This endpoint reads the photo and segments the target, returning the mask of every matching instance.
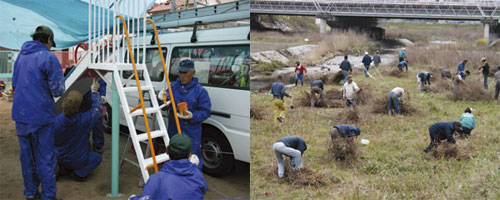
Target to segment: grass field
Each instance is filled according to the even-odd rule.
[[[334,125],[344,123],[338,116],[346,113],[346,108],[319,108],[297,107],[290,109],[293,100],[302,95],[302,91],[309,91],[309,86],[286,89],[295,98],[286,100],[289,109],[284,123],[278,127],[273,124],[272,97],[265,93],[251,93],[251,108],[262,110],[263,120],[251,119],[251,199],[500,199],[500,104],[492,100],[474,101],[453,101],[449,99],[451,92],[435,93],[426,93],[418,92],[415,76],[424,66],[411,65],[408,77],[399,78],[388,76],[376,76],[377,80],[365,78],[359,71],[353,80],[360,85],[370,85],[372,89],[372,98],[385,98],[392,88],[399,86],[409,89],[412,104],[418,111],[415,115],[392,117],[382,114],[372,114],[371,109],[373,101],[358,107],[360,120],[352,124],[361,128],[361,135],[355,139],[358,149],[358,157],[349,163],[332,159],[327,149],[330,141],[329,132]],[[458,120],[466,107],[474,107],[477,124],[470,138],[457,140],[457,145],[469,152],[469,158],[460,160],[455,159],[435,158],[428,154],[424,154],[423,150],[429,143],[428,127],[435,122]],[[314,186],[295,185],[279,179],[276,174],[277,162],[271,145],[280,137],[295,135],[304,138],[309,146],[303,157],[304,167],[320,175],[325,184]],[[370,144],[364,145],[359,142],[361,138],[369,140]],[[325,89],[340,88],[340,85],[327,85]],[[480,74],[474,74],[468,81],[479,78]],[[490,78],[490,93],[494,82]]]

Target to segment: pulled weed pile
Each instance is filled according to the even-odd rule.
[[[372,106],[372,113],[387,114],[388,114],[388,97],[378,97],[373,100],[371,104]],[[411,115],[415,114],[419,111],[418,110],[412,106],[412,105],[407,98],[407,100],[398,102],[400,103],[400,114],[405,115]]]
[[[354,140],[354,137],[350,137],[346,138],[338,137],[340,138],[333,139],[328,145],[328,153],[329,151],[331,157],[337,160],[344,161],[349,161],[354,160],[357,156],[357,146]]]
[[[408,77],[408,72],[402,72],[398,69],[393,69],[386,72],[387,75],[399,78]]]
[[[325,176],[323,174],[314,172],[308,168],[304,167],[302,169],[298,170],[294,170],[290,165],[286,165],[285,170],[285,176],[284,180],[296,186],[318,186],[323,185],[326,183],[324,179]]]
[[[450,97],[451,100],[458,101],[463,101],[467,100],[468,101],[489,100],[492,98],[489,93],[483,89],[483,86],[476,80],[470,80],[472,81],[467,80],[467,85],[460,84],[456,85],[459,87],[453,89],[453,93]]]
[[[324,180],[325,175],[320,173],[315,172],[308,168],[304,167],[299,170],[295,170],[289,163],[289,159],[284,158],[285,168],[285,176],[283,180],[298,187],[303,186],[320,186],[326,184],[325,178]],[[264,171],[271,177],[277,177],[277,166],[274,165],[269,167],[261,169]]]
[[[265,112],[263,108],[258,106],[257,106],[254,105],[250,107],[250,117],[253,119],[258,120],[262,120],[264,117]]]
[[[469,152],[455,144],[452,144],[446,141],[441,143],[440,143],[438,147],[431,150],[431,155],[438,159],[443,158],[443,157],[448,159],[451,158],[456,158],[457,160],[461,160],[470,158],[469,153]]]
[[[338,92],[333,91],[334,89],[330,90],[325,93],[323,101],[315,103],[314,107],[321,107],[336,108],[343,107],[343,104],[341,99],[342,95],[340,91],[340,98],[336,98],[339,96]],[[294,104],[293,107],[297,106],[304,107],[310,107],[311,105],[311,100],[312,96],[310,92],[304,91],[303,90],[303,95],[294,100]],[[315,99],[317,98],[319,97],[315,97]]]
[[[347,111],[343,111],[337,115],[334,119],[334,121],[337,121],[338,123],[347,124],[351,124],[359,122],[361,118],[358,110],[356,109],[347,109]]]

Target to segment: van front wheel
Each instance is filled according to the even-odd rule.
[[[213,176],[220,176],[227,175],[229,171],[233,168],[234,162],[234,157],[233,152],[229,143],[224,134],[217,129],[213,127],[207,126],[203,126],[202,145],[203,171],[206,173]]]

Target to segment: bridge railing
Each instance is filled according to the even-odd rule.
[[[500,6],[500,0],[254,0],[257,1],[283,1],[302,2],[306,2],[329,3],[344,3],[355,4],[359,3],[366,4],[415,4],[436,5],[457,5],[462,6],[466,5],[473,6],[491,6],[493,7]]]

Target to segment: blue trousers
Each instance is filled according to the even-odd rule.
[[[37,195],[39,188],[40,183],[42,187],[42,199],[51,199],[55,197],[57,189],[55,176],[56,160],[53,130],[53,124],[35,125],[16,122],[16,130],[20,147],[20,157],[22,172],[24,183],[24,195],[28,196]]]
[[[488,74],[483,74],[484,80],[484,89],[488,89]]]
[[[81,177],[85,177],[89,175],[92,171],[98,167],[102,160],[102,156],[98,153],[94,152],[90,152],[87,162],[82,165],[81,164],[81,168],[74,170],[75,174]]]
[[[393,92],[391,92],[389,93],[388,104],[388,108],[389,114],[391,111],[393,107],[394,109],[396,114],[399,115],[400,110],[399,107],[399,102],[397,94]]]
[[[345,84],[347,82],[348,76],[348,74],[349,76],[348,71],[344,70],[342,70],[343,78],[343,83]]]
[[[301,83],[302,86],[303,84],[303,78],[304,74],[297,74],[295,80],[295,85],[297,85],[298,81],[299,79]]]
[[[367,66],[365,63],[364,68],[364,72],[366,77],[368,77],[368,72],[370,67],[369,63]]]
[[[99,117],[95,125],[92,130],[92,143],[93,147],[100,149],[103,147],[104,143],[104,133],[103,118],[101,117]]]

